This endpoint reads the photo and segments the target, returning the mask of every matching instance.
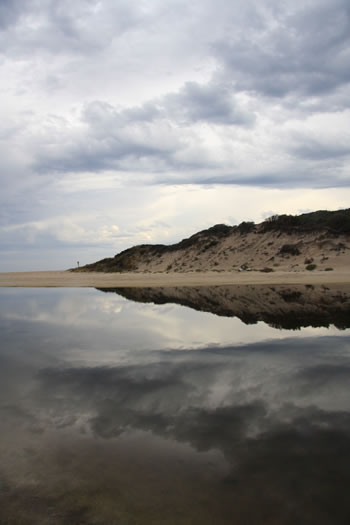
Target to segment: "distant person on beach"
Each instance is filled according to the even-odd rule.
[[[79,269],[79,261],[77,261],[77,266]]]

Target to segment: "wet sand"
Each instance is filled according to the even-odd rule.
[[[197,272],[175,273],[112,273],[57,271],[23,272],[16,272],[0,273],[0,287],[88,287],[105,288],[138,287],[206,286],[225,285],[248,284],[340,284],[350,283],[350,269],[342,268],[341,270],[332,272],[318,271],[293,272],[279,271],[268,273],[254,271],[250,272]]]

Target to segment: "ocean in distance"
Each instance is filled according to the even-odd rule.
[[[343,525],[350,523],[350,504],[348,493],[350,479],[350,293],[343,288],[316,286],[233,287],[95,290],[89,289],[0,289],[0,525],[122,525],[291,524]]]

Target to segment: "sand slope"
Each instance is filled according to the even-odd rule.
[[[90,271],[113,272],[165,272],[169,273],[204,272],[216,271],[227,272],[241,268],[255,270],[269,269],[270,271],[303,272],[309,264],[314,264],[317,270],[324,270],[337,271],[350,266],[350,234],[337,234],[322,230],[306,232],[294,231],[289,232],[275,231],[264,231],[264,225],[260,224],[255,227],[254,231],[243,233],[237,228],[218,225],[198,233],[174,245],[141,245],[130,248],[116,255],[74,270],[78,272]]]

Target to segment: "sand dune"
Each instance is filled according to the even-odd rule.
[[[149,272],[153,273],[222,272],[241,271],[294,272],[303,272],[311,268],[320,271],[339,271],[350,266],[350,228],[347,224],[346,219],[350,213],[344,217],[340,217],[340,224],[344,231],[338,232],[331,229],[327,223],[310,227],[302,226],[306,216],[310,220],[325,214],[334,218],[332,212],[317,212],[296,217],[282,216],[276,219],[276,226],[273,222],[264,222],[260,224],[242,223],[238,226],[216,225],[206,230],[201,231],[177,243],[170,245],[140,245],[129,248],[112,257],[106,258],[73,270],[77,272]],[[293,220],[302,221],[298,227],[286,227],[283,222]]]

